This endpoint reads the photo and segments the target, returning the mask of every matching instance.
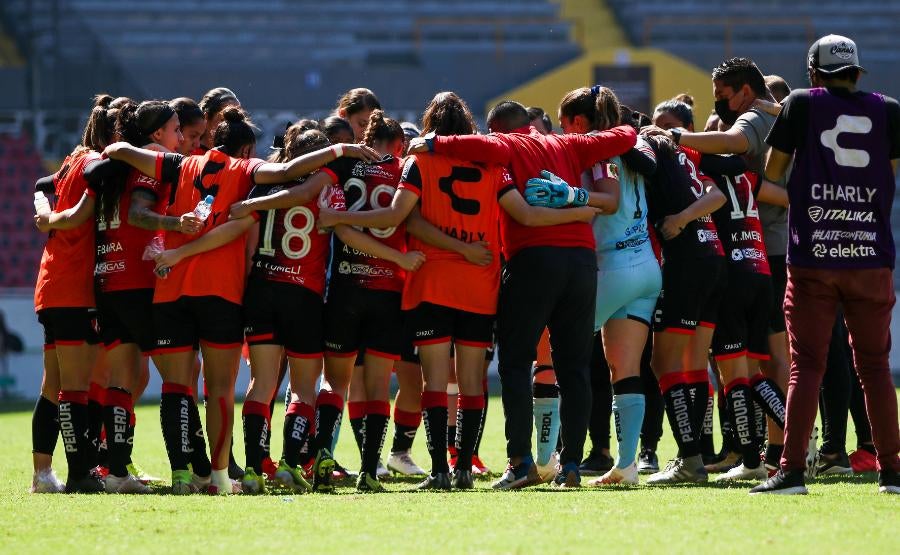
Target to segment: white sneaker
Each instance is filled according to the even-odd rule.
[[[718,482],[741,481],[745,480],[760,481],[765,481],[769,476],[764,464],[760,464],[755,468],[746,468],[743,463],[732,468],[724,473],[719,475],[714,481]]]
[[[634,485],[639,485],[638,468],[634,462],[625,468],[614,467],[602,476],[589,482],[588,485],[593,486],[598,486],[619,484]]]
[[[410,476],[425,476],[427,473],[413,461],[409,451],[391,452],[387,462],[387,469],[401,475]]]
[[[546,465],[541,465],[536,463],[538,473],[543,483],[548,483],[553,480],[558,472],[559,463],[558,458],[558,453],[552,452],[549,460]]]
[[[210,482],[207,488],[207,492],[212,495],[225,495],[238,494],[242,493],[241,482],[228,478],[228,469],[221,470],[213,470],[210,478]]]
[[[806,457],[806,461],[807,467],[805,473],[805,479],[808,480],[815,478],[819,459],[819,453],[817,445],[819,427],[814,426],[810,435]]]
[[[131,474],[128,474],[124,477],[119,477],[109,474],[105,480],[105,486],[107,493],[134,494],[144,494],[151,493],[151,489],[140,481],[138,478]]]
[[[33,478],[32,485],[30,489],[30,493],[62,493],[65,489],[65,485],[60,481],[51,468],[47,468],[34,473]]]
[[[380,459],[376,469],[376,476],[379,480],[390,476],[390,472],[384,465]]]

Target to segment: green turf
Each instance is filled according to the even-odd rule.
[[[348,553],[566,553],[570,552],[645,553],[888,553],[897,551],[900,525],[900,497],[877,494],[874,474],[817,480],[809,485],[810,496],[748,497],[746,487],[713,486],[566,491],[536,488],[518,492],[492,492],[486,479],[478,482],[477,491],[446,494],[408,492],[414,481],[390,481],[387,495],[358,495],[350,488],[340,488],[337,495],[284,495],[223,497],[33,495],[26,492],[30,479],[30,410],[0,412],[0,469],[0,513],[5,523],[0,530],[0,552],[106,552],[110,553],[189,552]],[[147,471],[169,478],[156,406],[139,406],[135,458]],[[497,472],[505,465],[501,405],[497,398],[492,400],[482,452],[485,462]],[[352,468],[359,463],[346,419],[336,458]],[[414,447],[415,460],[428,467],[422,431]],[[668,434],[660,448],[661,458],[672,455],[674,448]],[[236,426],[237,460],[243,460],[240,426]],[[62,453],[59,446],[56,469],[63,475]],[[273,420],[277,432],[282,412],[279,407]],[[276,433],[272,453],[280,453],[280,441]]]

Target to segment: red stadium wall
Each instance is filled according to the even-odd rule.
[[[41,158],[27,134],[16,136],[0,134],[0,288],[19,287],[33,288],[45,238],[35,228],[33,222],[33,183],[46,172],[41,163]]]

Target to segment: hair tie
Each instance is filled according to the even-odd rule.
[[[592,97],[596,98],[599,94],[601,89],[601,85],[595,85],[590,88],[590,92],[592,96]]]

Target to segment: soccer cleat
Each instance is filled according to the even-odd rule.
[[[194,493],[198,492],[202,492],[208,489],[211,483],[211,476],[200,476],[192,472],[191,475],[191,483],[194,489]]]
[[[103,480],[98,473],[92,470],[88,475],[82,478],[73,480],[67,480],[65,487],[65,493],[74,493],[91,494],[104,492],[105,488]]]
[[[255,470],[251,467],[246,467],[244,475],[240,480],[242,492],[249,494],[261,494],[266,493],[265,482],[264,476],[256,474]]]
[[[506,470],[499,480],[495,481],[492,485],[493,489],[505,490],[522,488],[542,483],[542,479],[538,473],[537,465],[533,463],[533,459],[529,457],[514,467],[510,463]]]
[[[230,479],[235,480],[240,480],[244,475],[245,471],[238,464],[234,458],[232,453],[229,462],[228,471],[228,475]]]
[[[376,475],[377,479],[382,479],[390,476],[390,471],[384,466],[383,462],[379,459],[376,469]]]
[[[453,446],[448,446],[448,465],[451,472],[454,470],[457,462],[458,456],[456,448]]]
[[[723,460],[723,456],[718,453],[714,453],[712,454],[702,454],[702,459],[705,466],[712,465],[717,463]]]
[[[416,487],[417,490],[424,491],[434,490],[443,491],[449,491],[451,488],[451,484],[450,475],[447,473],[439,473],[435,474],[432,474],[427,477],[420,483]]]
[[[639,485],[639,472],[637,464],[633,463],[623,469],[622,468],[614,467],[604,475],[589,482],[588,485],[593,486],[599,486],[620,484],[635,485]]]
[[[702,465],[702,457],[699,455],[683,458],[675,458],[668,463],[665,469],[650,476],[647,481],[647,485],[665,485],[681,483],[700,483],[708,481],[708,474],[706,470]]]
[[[144,494],[151,493],[151,489],[137,478],[134,475],[128,474],[124,477],[118,477],[111,474],[105,478],[105,489],[107,493],[130,494]]]
[[[588,476],[599,476],[610,470],[614,465],[614,461],[610,456],[598,451],[591,451],[588,456],[584,460],[579,467],[579,473]]]
[[[726,482],[750,480],[757,481],[765,481],[768,477],[768,472],[763,464],[759,464],[756,468],[747,468],[743,464],[739,464],[726,472],[716,477],[715,482]]]
[[[357,491],[361,493],[381,493],[386,491],[386,490],[380,481],[375,477],[365,472],[361,472],[358,477],[356,485]]]
[[[817,446],[818,434],[818,427],[814,426],[810,435],[806,457],[806,464],[805,479],[812,479],[816,476],[816,472],[819,459],[819,454]]]
[[[742,457],[739,453],[733,452],[728,452],[722,460],[714,464],[703,466],[708,473],[717,473],[726,472],[731,469],[734,468],[742,463]]]
[[[51,468],[46,468],[34,473],[33,478],[32,485],[30,489],[30,493],[61,493],[65,491],[65,485],[60,481]]]
[[[399,451],[391,453],[387,461],[387,469],[397,474],[408,476],[425,476],[427,473],[413,461],[409,451]]]
[[[551,486],[561,489],[581,488],[581,479],[579,471],[579,464],[572,462],[560,467],[558,473],[551,483]]]
[[[334,465],[332,471],[332,481],[342,481],[350,479],[355,479],[358,477],[358,473],[344,467],[335,460],[334,461]]]
[[[159,483],[163,481],[161,478],[150,475],[144,471],[141,467],[134,463],[131,463],[126,466],[128,473],[136,477],[140,481],[145,484],[154,483]]]
[[[98,475],[99,478],[104,479],[108,476],[110,472],[108,467],[100,465],[98,465],[91,470],[91,473]]]
[[[827,455],[820,452],[818,456],[819,463],[816,469],[816,475],[844,475],[853,474],[853,470],[848,456],[846,452],[837,453],[833,455]]]
[[[491,472],[489,468],[485,465],[477,454],[472,456],[472,471],[473,475],[487,475]]]
[[[774,475],[761,484],[755,487],[750,490],[750,495],[768,494],[791,495],[804,495],[808,493],[807,489],[804,482],[804,473],[802,470],[786,471],[779,469]]]
[[[867,472],[875,472],[877,471],[875,455],[866,449],[858,449],[851,453],[848,458],[852,469],[856,473]]]
[[[312,487],[304,477],[301,468],[292,468],[282,459],[272,476],[276,483],[297,493],[305,493],[311,491]]]
[[[453,473],[451,481],[451,487],[454,489],[474,489],[474,480],[472,472],[470,471],[460,469],[456,469]]]
[[[200,477],[193,474],[191,470],[176,470],[172,472],[172,493],[175,495],[186,495],[195,493],[200,490],[195,484],[195,478],[201,481]],[[206,483],[204,487],[208,486],[208,482],[209,478],[206,478]]]
[[[262,462],[262,466],[261,471],[264,476],[269,479],[273,479],[278,467],[273,460],[269,457],[265,457]]]
[[[878,484],[879,482],[879,492],[889,494],[900,494],[900,478],[896,471],[883,469],[879,473]]]
[[[645,447],[641,449],[638,458],[637,469],[640,474],[651,474],[659,471],[659,465],[656,451]]]
[[[557,452],[552,452],[549,460],[546,465],[537,465],[538,473],[543,483],[548,483],[554,479],[558,471],[559,462]]]
[[[331,493],[335,490],[332,484],[333,473],[336,467],[336,463],[328,449],[321,449],[317,454],[313,467],[313,492]]]

